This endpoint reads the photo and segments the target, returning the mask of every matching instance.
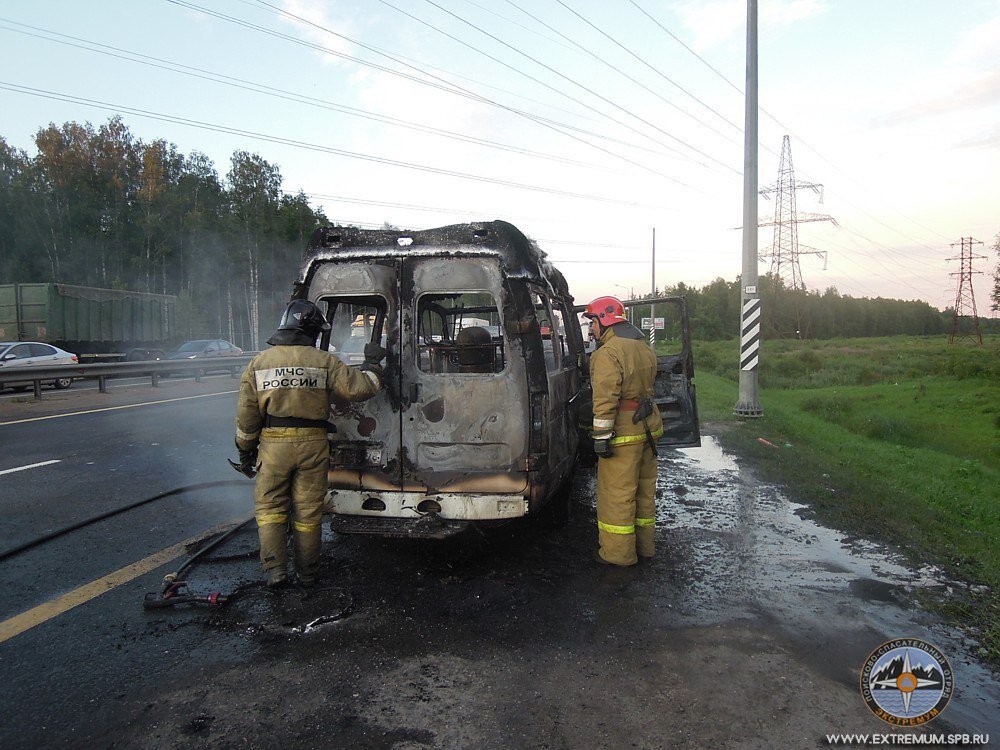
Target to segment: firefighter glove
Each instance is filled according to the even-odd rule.
[[[387,350],[375,342],[370,342],[364,346],[364,362],[360,368],[363,371],[370,371],[375,373],[379,377],[380,383],[383,379],[384,371],[381,363],[385,358],[387,354]]]
[[[256,466],[258,458],[258,446],[253,446],[255,447],[244,449],[239,449],[239,453],[240,465],[244,467],[248,467],[252,469]]]
[[[594,451],[599,458],[608,458],[613,455],[612,440],[614,436],[613,432],[593,437]]]
[[[239,473],[251,479],[256,476],[256,471],[254,465],[249,465],[239,464],[227,458],[227,461],[231,467]]]
[[[249,478],[254,478],[256,474],[256,467],[258,459],[258,445],[248,448],[242,448],[237,443],[237,448],[239,456],[239,463],[228,461],[235,470]]]

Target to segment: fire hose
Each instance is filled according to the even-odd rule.
[[[13,548],[0,552],[0,562],[71,532],[141,506],[170,497],[187,492],[224,486],[237,485],[244,486],[245,482],[238,480],[222,480],[191,485],[171,490],[89,518],[36,538]]]
[[[185,560],[177,570],[164,576],[161,590],[158,596],[152,592],[147,593],[143,599],[143,609],[159,609],[187,603],[202,604],[213,606],[225,604],[229,597],[218,592],[201,596],[186,593],[188,582],[182,577],[187,570],[192,567],[197,560],[243,528],[255,518],[251,517],[225,532],[206,544]]]

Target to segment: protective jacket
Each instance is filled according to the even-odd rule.
[[[644,399],[652,399],[656,368],[656,359],[641,332],[629,323],[623,322],[602,329],[600,338],[602,345],[590,356],[594,411],[593,434],[596,439],[613,434],[611,456],[600,459],[598,464],[597,507],[600,556],[605,561],[619,565],[631,565],[637,562],[638,556],[649,557],[653,556],[655,511],[656,456],[649,442],[663,434],[663,423],[655,404],[649,416],[635,424],[633,417]]]
[[[353,369],[334,356],[310,346],[280,345],[262,352],[251,360],[241,380],[236,423],[236,443],[242,449],[254,447],[258,441],[296,441],[306,437],[327,436],[325,427],[266,427],[264,417],[295,417],[323,422],[328,418],[330,393],[345,401],[362,401],[376,394],[380,387],[379,377],[373,372]]]
[[[375,395],[381,386],[376,372],[354,370],[331,354],[315,349],[309,336],[280,330],[272,340],[277,345],[252,358],[241,380],[236,421],[236,442],[241,451],[260,447],[254,495],[254,511],[258,526],[261,562],[271,581],[285,580],[287,529],[291,520],[295,569],[301,582],[308,583],[314,579],[318,567],[321,539],[320,525],[329,469],[328,420],[330,394],[347,401],[360,401]]]
[[[656,359],[641,332],[629,323],[620,323],[603,329],[600,338],[602,345],[591,355],[590,362],[594,414],[593,429],[594,437],[599,437],[612,431],[616,434],[611,445],[618,445],[640,442],[645,439],[645,429],[642,422],[634,425],[632,418],[637,402],[653,396],[653,386],[656,375]],[[662,435],[663,427],[659,411],[655,410],[645,421],[654,439]]]

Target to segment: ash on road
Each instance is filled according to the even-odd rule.
[[[343,537],[327,539],[322,590],[304,599],[296,590],[272,596],[260,588],[252,561],[216,562],[201,570],[215,584],[245,586],[232,606],[211,614],[178,612],[152,618],[151,628],[198,622],[209,638],[241,642],[243,656],[220,671],[202,670],[144,691],[101,719],[108,747],[389,747],[716,748],[824,747],[827,733],[897,731],[868,713],[858,690],[860,668],[868,653],[885,640],[912,635],[933,642],[949,656],[957,674],[957,695],[931,731],[997,732],[1000,692],[990,674],[972,660],[958,635],[912,605],[917,589],[945,585],[931,570],[912,571],[875,546],[844,538],[801,517],[800,508],[741,468],[709,438],[703,449],[672,453],[660,466],[657,558],[633,570],[607,569],[589,561],[595,543],[592,472],[578,476],[578,512],[568,528],[558,531],[518,526],[445,544],[405,543]],[[234,546],[246,552],[254,546],[251,533]]]

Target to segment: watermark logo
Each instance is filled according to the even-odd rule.
[[[861,672],[861,692],[866,703],[874,714],[888,723],[897,726],[917,726],[927,723],[939,715],[947,705],[953,693],[954,681],[953,671],[946,657],[933,645],[918,639],[897,639],[883,644],[870,654]]]

